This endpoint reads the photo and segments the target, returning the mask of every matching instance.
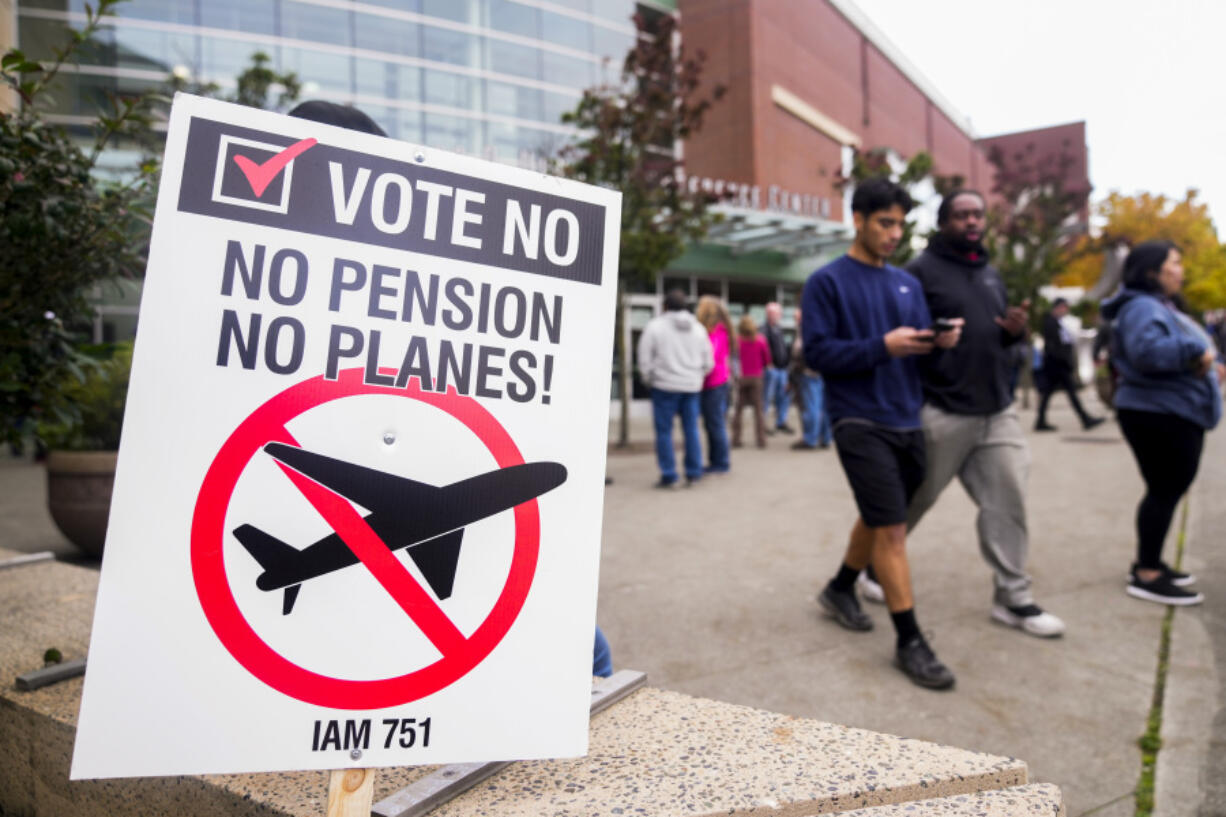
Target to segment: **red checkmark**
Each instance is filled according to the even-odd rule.
[[[247,179],[255,195],[260,198],[268,186],[279,173],[295,158],[316,144],[317,140],[313,138],[307,138],[296,143],[270,158],[266,162],[259,164],[244,156],[236,155],[232,157]]]

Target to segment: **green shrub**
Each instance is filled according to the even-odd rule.
[[[83,451],[118,449],[129,378],[133,344],[126,342],[84,349],[91,360],[77,375],[69,375],[58,389],[59,397],[71,410],[59,419],[40,422],[37,428],[37,436],[48,449]]]
[[[138,276],[143,268],[156,163],[146,162],[128,183],[101,183],[94,176],[99,155],[112,138],[147,129],[147,98],[112,98],[110,111],[99,111],[93,145],[77,141],[65,128],[44,118],[44,92],[65,62],[90,39],[104,16],[112,13],[117,0],[100,0],[96,8],[87,5],[86,25],[54,52],[54,60],[34,61],[15,48],[0,56],[0,81],[16,91],[21,105],[15,113],[0,113],[0,440],[18,446],[31,424],[63,421],[72,411],[57,390],[89,365],[77,354],[77,346],[89,337],[94,312],[86,297],[93,289],[117,278]]]

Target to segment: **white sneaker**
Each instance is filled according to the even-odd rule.
[[[1019,629],[1036,637],[1053,638],[1061,636],[1065,631],[1065,623],[1055,615],[1045,612],[1034,604],[1012,609],[998,604],[993,607],[991,618],[999,623]]]
[[[862,571],[857,578],[857,585],[859,589],[860,595],[864,600],[884,604],[885,602],[885,596],[881,585],[869,577],[866,571]]]

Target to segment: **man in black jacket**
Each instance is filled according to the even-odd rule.
[[[1057,389],[1064,389],[1069,396],[1070,401],[1084,428],[1088,430],[1104,422],[1104,418],[1091,416],[1085,411],[1078,398],[1073,374],[1076,363],[1073,338],[1060,321],[1070,312],[1067,299],[1058,298],[1053,302],[1051,310],[1043,317],[1042,330],[1044,342],[1043,365],[1043,382],[1035,427],[1035,431],[1056,431],[1056,427],[1047,422],[1046,415],[1050,398]]]
[[[995,574],[993,620],[1043,638],[1062,635],[1065,623],[1035,605],[1026,564],[1028,544],[1024,489],[1030,464],[1029,448],[1013,402],[1010,386],[1010,348],[1024,338],[1028,304],[1010,308],[1003,282],[981,243],[985,225],[984,198],[975,191],[957,191],[944,198],[938,212],[938,230],[925,250],[907,269],[921,282],[932,319],[963,318],[962,343],[919,359],[925,403],[921,415],[928,457],[926,478],[908,505],[907,526],[911,530],[956,475],[979,508],[977,523],[981,554]],[[873,599],[871,583],[864,594]]]

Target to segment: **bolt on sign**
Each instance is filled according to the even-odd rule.
[[[572,756],[586,753],[620,215],[620,195],[558,178],[230,104],[179,94],[172,109],[72,769],[73,778],[324,769]]]

